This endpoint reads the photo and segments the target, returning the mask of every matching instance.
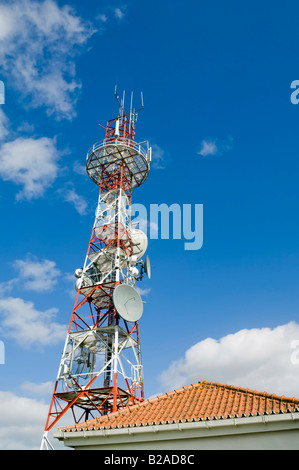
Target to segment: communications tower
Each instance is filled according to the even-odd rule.
[[[141,108],[137,110],[132,108],[132,93],[130,112],[126,113],[124,107],[124,93],[121,101],[115,88],[115,95],[119,104],[119,115],[106,123],[104,140],[96,143],[89,149],[86,159],[86,171],[92,181],[99,186],[99,195],[94,223],[83,267],[75,270],[77,294],[58,371],[41,445],[41,449],[53,448],[47,436],[49,430],[70,410],[75,424],[138,403],[144,399],[143,377],[139,331],[139,320],[143,312],[143,303],[135,285],[146,274],[150,278],[150,265],[148,256],[143,260],[148,242],[146,234],[131,222],[131,212],[132,190],[144,183],[148,176],[151,159],[151,149],[148,142],[135,143],[135,125],[138,111],[143,108],[143,98]]]

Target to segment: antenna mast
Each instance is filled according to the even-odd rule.
[[[143,312],[143,303],[135,287],[136,281],[142,279],[144,271],[150,278],[149,258],[142,260],[148,244],[146,234],[131,225],[131,212],[132,190],[144,183],[148,176],[150,166],[151,152],[148,142],[135,143],[135,124],[138,111],[143,108],[143,98],[141,93],[142,106],[139,110],[133,109],[133,92],[131,96],[131,103],[129,117],[125,111],[125,92],[121,101],[115,88],[115,95],[119,105],[119,113],[117,117],[107,122],[105,136],[103,140],[94,144],[87,153],[86,162],[87,174],[99,188],[99,195],[95,219],[83,267],[75,270],[77,294],[58,371],[41,445],[42,449],[52,447],[48,438],[48,432],[68,411],[72,411],[73,420],[77,423],[138,403],[144,399],[143,375],[139,331],[139,321]]]

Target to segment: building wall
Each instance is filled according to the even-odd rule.
[[[142,428],[135,428],[101,431],[84,431],[72,433],[63,433],[59,436],[64,440],[65,445],[80,450],[143,450],[222,450],[244,450],[248,449],[267,450],[299,450],[299,419],[286,414],[283,418],[265,420],[264,417],[227,420],[211,422],[189,423],[178,425],[151,426],[150,429]]]

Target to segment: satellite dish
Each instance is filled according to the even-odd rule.
[[[81,345],[77,350],[73,352],[73,356],[71,360],[70,369],[71,376],[79,376],[84,379],[87,379],[94,369],[95,361],[95,355],[87,350]]]
[[[150,280],[151,274],[151,268],[149,256],[147,256],[144,263],[144,271],[147,275]]]
[[[131,230],[131,239],[133,247],[133,255],[135,255],[137,260],[138,260],[142,257],[146,250],[148,245],[148,239],[146,234],[142,231],[138,229],[135,228]]]
[[[143,311],[143,303],[139,294],[136,289],[131,286],[124,284],[119,284],[115,289],[113,293],[113,302],[116,309],[118,313],[124,320],[134,322],[138,321],[142,315]]]
[[[67,364],[64,362],[62,369],[62,375],[63,375],[67,385],[71,389],[79,389],[78,382],[84,380],[91,379],[94,371],[96,359],[96,355],[82,344],[72,351],[70,359]]]

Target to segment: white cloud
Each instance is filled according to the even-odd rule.
[[[121,8],[123,9],[117,8],[115,8],[114,11],[115,17],[120,20],[122,20],[124,16],[125,12],[124,14],[125,7]]]
[[[34,291],[39,292],[43,292],[52,291],[57,282],[58,278],[61,273],[56,267],[56,262],[45,259],[41,261],[29,256],[24,260],[17,260],[12,264],[18,272],[18,281],[21,281],[23,288]]]
[[[84,198],[80,195],[76,193],[75,189],[71,188],[73,189],[69,189],[64,193],[64,197],[66,201],[72,203],[80,215],[84,215],[86,212],[87,207],[87,203]]]
[[[0,141],[1,141],[7,137],[9,132],[9,121],[7,117],[2,108],[1,106],[0,109]]]
[[[86,176],[87,172],[86,174],[86,167],[85,165],[81,165],[78,161],[75,161],[73,165],[73,171],[78,174]]]
[[[36,383],[28,381],[27,381],[22,384],[20,388],[25,392],[29,393],[36,396],[38,395],[41,396],[46,396],[51,395],[54,389],[54,383],[51,381],[40,383]]]
[[[38,449],[41,441],[42,433],[45,423],[49,406],[36,400],[18,396],[12,392],[0,391],[0,412],[1,416],[0,437],[0,446],[1,450],[17,450]]]
[[[216,143],[213,141],[209,141],[203,140],[201,143],[201,149],[199,152],[200,155],[205,156],[210,155],[214,155],[217,153],[218,149]]]
[[[156,169],[165,169],[166,167],[166,162],[167,158],[166,153],[163,149],[156,144],[153,144],[152,147],[152,159],[151,166]]]
[[[0,450],[39,450],[46,421],[49,408],[49,403],[45,403],[36,399],[20,396],[12,392],[4,391],[0,391],[0,414],[1,418],[0,429]],[[64,415],[59,421],[55,427],[49,431],[48,437],[56,450],[62,450],[66,449],[64,445],[57,440],[52,438],[52,434],[59,426],[63,427],[72,423],[72,417],[68,415]],[[41,388],[45,385],[41,383]]]
[[[0,283],[0,289],[1,295],[5,294],[12,291],[12,290],[15,286],[17,284],[18,280],[17,278],[13,278],[15,279],[11,279],[7,281],[5,281]]]
[[[299,344],[293,341],[299,340],[299,325],[291,321],[290,323],[272,328],[262,328],[244,329],[232,334],[223,337],[218,340],[212,338],[208,338],[190,347],[186,352],[183,358],[173,361],[167,370],[162,372],[160,379],[166,391],[203,380],[211,381],[264,391],[274,394],[299,397],[299,360],[294,361],[294,347]]]
[[[28,255],[25,260],[16,260],[11,264],[18,273],[18,276],[9,280],[0,283],[0,290],[2,295],[11,291],[17,287],[27,290],[38,292],[47,292],[52,291],[57,282],[59,277],[61,274],[60,270],[56,267],[56,263],[46,259],[40,261],[35,257]]]
[[[32,134],[34,131],[34,125],[29,123],[30,122],[23,122],[18,126],[17,131],[17,133],[20,134],[20,133],[25,134]]]
[[[108,19],[106,14],[99,14],[96,19],[102,21],[100,22],[106,23]]]
[[[56,117],[71,119],[75,114],[75,105],[80,84],[76,77],[74,58],[93,33],[95,32],[91,25],[81,19],[70,6],[65,5],[60,8],[54,0],[35,1],[31,0],[17,0],[0,5],[0,60],[3,70],[10,82],[25,98],[34,107],[46,105],[48,115],[55,113]]]
[[[57,161],[60,155],[56,147],[54,139],[44,137],[37,139],[20,137],[12,141],[3,143],[0,154],[0,175],[3,180],[12,182],[24,187],[17,195],[17,199],[25,199],[30,200],[42,196],[47,188],[52,185],[58,174],[58,168]]]
[[[210,155],[220,155],[224,152],[231,149],[232,147],[233,139],[230,135],[227,138],[223,140],[215,139],[208,139],[202,140],[201,145],[200,151],[197,153],[200,155],[205,156],[203,157]]]
[[[0,39],[1,41],[5,40],[13,35],[13,31],[16,27],[16,22],[13,14],[11,8],[7,5],[2,4],[1,6],[0,4]]]
[[[11,338],[16,341],[19,345],[25,349],[29,349],[32,347],[42,348],[49,345],[57,344],[65,338],[66,330],[66,325],[58,324],[55,319],[58,310],[54,308],[43,311],[38,311],[32,302],[24,300],[20,298],[9,297],[4,299],[0,299],[0,317],[2,318],[0,331],[3,338]]]
[[[139,296],[146,296],[150,293],[151,289],[149,288],[141,289],[143,288],[136,287],[137,292],[141,295]]]

